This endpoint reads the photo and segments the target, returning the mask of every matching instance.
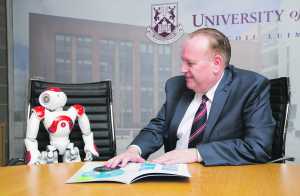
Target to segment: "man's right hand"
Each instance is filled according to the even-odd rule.
[[[126,166],[128,162],[142,163],[146,161],[140,156],[137,148],[132,146],[130,146],[125,152],[121,154],[114,157],[106,162],[104,163],[105,167],[112,168],[114,168],[118,166],[122,167]]]

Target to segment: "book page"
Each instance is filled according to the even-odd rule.
[[[104,165],[100,162],[87,162],[69,179],[68,179],[66,183],[90,182],[97,181],[106,181],[119,182],[128,184],[132,182],[148,176],[175,176],[190,177],[190,173],[188,172],[187,165],[185,164],[164,165],[147,162],[143,163],[130,163],[125,167],[109,171],[102,172],[94,171],[95,168]]]
[[[139,164],[141,163],[131,163],[133,164],[137,164],[139,169],[137,172],[138,172],[138,174],[133,180],[132,178],[132,182],[144,178],[152,176],[176,176],[187,177],[191,177],[186,164],[177,164],[165,165],[152,163],[146,162],[146,163]]]
[[[99,162],[86,162],[73,176],[66,181],[66,183],[74,183],[85,182],[102,181],[106,181],[126,183],[130,183],[132,176],[133,173],[128,171],[126,173],[124,169],[125,168],[121,168],[110,171],[104,172],[98,172],[94,170],[97,167],[103,166],[103,163]],[[131,168],[129,169],[133,170],[135,169]]]

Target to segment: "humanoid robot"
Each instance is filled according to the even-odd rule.
[[[70,142],[69,135],[77,118],[80,129],[82,132],[82,136],[85,144],[84,149],[86,155],[84,160],[89,161],[93,159],[93,156],[99,156],[94,144],[93,133],[91,132],[89,120],[82,105],[77,104],[72,106],[67,110],[62,110],[67,101],[67,95],[58,88],[50,88],[40,94],[39,98],[39,102],[41,106],[37,106],[32,109],[32,112],[28,121],[25,141],[26,151],[25,161],[29,164],[33,164],[58,163],[58,155],[61,155],[63,162],[79,162],[81,161],[78,148],[74,146],[74,144]],[[36,140],[39,129],[39,127],[41,120],[49,134],[50,140],[50,145],[47,146],[47,150],[42,152],[38,151],[38,141]]]

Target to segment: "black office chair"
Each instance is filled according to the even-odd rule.
[[[294,161],[294,157],[285,157],[285,146],[286,142],[287,124],[287,120],[289,107],[290,97],[290,93],[289,78],[287,77],[279,77],[281,78],[271,79],[270,82],[271,86],[270,93],[270,101],[272,110],[272,114],[276,122],[275,132],[274,134],[272,150],[272,162],[284,163],[286,160],[293,161]]]
[[[100,156],[93,160],[99,160],[103,161],[111,158],[116,155],[116,143],[113,119],[112,100],[112,90],[111,81],[103,81],[91,83],[68,84],[64,83],[50,82],[35,79],[31,79],[29,87],[29,105],[28,110],[40,104],[38,100],[40,93],[50,87],[58,87],[62,89],[62,91],[66,93],[68,99],[65,107],[68,108],[72,105],[76,104],[80,104],[84,106],[87,115],[90,121],[91,129],[94,135],[94,142],[98,151]],[[85,158],[84,147],[84,143],[82,138],[82,134],[77,121],[76,122],[70,134],[70,140],[79,148],[81,159]],[[45,151],[47,146],[49,143],[49,135],[44,126],[43,123],[40,123],[39,131],[37,138],[39,151]],[[8,165],[12,165],[24,160],[22,159],[13,159],[8,162]]]

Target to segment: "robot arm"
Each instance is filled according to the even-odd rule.
[[[89,120],[86,114],[85,115],[84,107],[78,104],[71,106],[76,109],[78,118],[78,123],[80,128],[82,132],[82,136],[85,144],[84,150],[86,154],[86,156],[85,160],[91,160],[91,156],[90,153],[91,153],[95,156],[99,156],[94,144],[93,133],[91,132]]]
[[[38,107],[33,108],[32,113],[28,121],[27,126],[26,137],[24,140],[27,152],[26,151],[25,162],[28,164],[39,164],[40,162],[40,153],[38,149],[38,144],[36,138],[38,133],[40,122],[44,117],[45,112],[45,108],[41,106],[36,106]]]

